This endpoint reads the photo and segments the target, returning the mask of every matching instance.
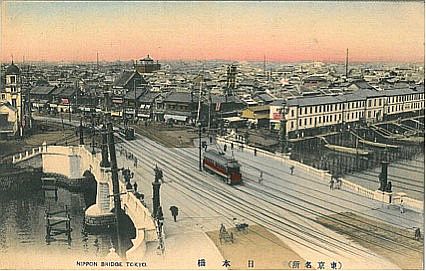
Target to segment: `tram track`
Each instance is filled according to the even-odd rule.
[[[199,190],[204,192],[201,194],[192,188],[188,187],[191,191],[203,197],[206,195],[212,196],[211,191],[215,191],[215,196],[219,198],[220,201],[229,202],[230,199],[236,200],[239,197],[233,194],[231,198],[228,198],[223,195],[224,191],[222,190],[219,191],[217,187],[212,185],[211,182],[206,182],[204,181],[201,186],[195,182],[188,184],[193,188],[194,184],[198,186]],[[325,249],[330,250],[330,246],[336,246],[336,244],[330,244],[329,240],[322,240],[325,238],[321,236],[322,232],[317,232],[316,229],[308,228],[304,230],[309,232],[302,231],[302,235],[309,236],[311,239],[305,241],[316,244],[316,246],[321,247]],[[275,214],[268,215],[268,213],[272,213],[267,209],[263,208],[262,211],[265,212],[266,217],[276,222],[283,224],[288,227],[290,227],[293,231],[289,231],[288,229],[281,228],[278,230],[286,231],[294,236],[301,238],[300,233],[294,231],[295,230],[301,231],[298,227],[306,227],[300,224],[292,225],[285,222],[286,218],[284,217],[274,217]],[[172,168],[167,168],[175,174],[181,174],[181,176],[179,184],[185,183],[188,185],[184,180],[189,176],[193,178],[198,178],[192,174],[186,173],[182,174],[182,171],[178,171]],[[254,208],[252,204],[245,206],[249,209],[244,210],[240,210],[242,216],[245,213],[249,213],[255,218],[259,216],[251,211]],[[350,253],[353,253],[353,248],[348,248],[337,246],[338,251],[346,250]],[[269,223],[267,228],[273,227],[277,228],[277,225],[263,220],[262,224]],[[240,198],[240,202],[234,202],[238,206],[244,204],[244,200]],[[158,159],[157,157],[157,161],[164,166],[169,162],[163,163],[162,158]],[[221,188],[233,189],[227,185],[223,184]],[[234,205],[229,204],[223,207],[229,206],[234,206],[234,208],[239,208]],[[325,242],[329,244],[326,248],[322,244]],[[315,235],[310,232],[316,232],[321,235]],[[285,235],[281,232],[284,237],[289,238],[289,236]],[[210,188],[206,190],[206,186]],[[306,242],[305,244],[301,243],[306,247]],[[319,239],[322,243],[317,241]],[[172,182],[176,184],[178,182]],[[345,243],[342,244],[346,245]],[[284,210],[286,209],[282,208]]]
[[[318,215],[318,211],[305,207],[310,205],[327,211],[333,214],[337,214],[341,213],[328,208],[322,206],[318,204],[315,204],[310,201],[304,200],[289,193],[286,193],[281,190],[275,189],[269,186],[269,188],[272,188],[274,193],[278,193],[282,194],[287,198],[293,198],[296,200],[302,201],[305,205],[301,206],[301,205],[294,202],[288,200],[283,197],[277,197],[276,194],[267,193],[268,197],[272,197],[283,202],[283,203],[288,204],[297,205],[299,209],[304,211],[309,210],[310,213],[314,215]],[[337,222],[346,226],[353,227],[353,226],[341,220],[333,219],[333,222]],[[300,191],[295,191],[292,189],[288,189],[311,198],[312,198],[312,194],[304,193]],[[411,237],[397,233],[398,232],[392,232],[401,237],[407,238],[411,239]],[[354,227],[354,229],[364,232],[367,234],[371,235],[370,232],[365,232],[362,228]],[[358,219],[354,219],[357,221],[367,225],[372,226],[371,224]],[[361,213],[349,208],[343,207],[341,208],[345,209],[349,209],[348,211],[361,214]],[[315,198],[322,201],[327,204],[330,203],[325,200],[314,197]],[[244,173],[245,176],[244,181],[248,181],[247,174],[248,173]],[[392,240],[386,238],[382,239],[385,241],[394,242]],[[389,229],[382,228],[377,226],[377,228],[386,231]],[[375,217],[367,215],[362,214],[362,215],[375,219]],[[256,179],[250,179],[251,182],[257,183],[257,181],[253,181]],[[307,219],[312,219],[307,217],[303,217]],[[251,175],[255,177],[257,176]],[[264,185],[261,186],[264,187]],[[391,224],[393,223],[388,223]],[[380,235],[379,238],[380,240]]]
[[[260,198],[260,200],[265,200],[262,198]],[[216,189],[216,187],[211,188],[214,189]],[[282,206],[278,206],[281,208],[282,208]],[[209,182],[208,185],[211,185]],[[219,191],[222,192],[224,191]],[[204,184],[206,184],[205,182]],[[264,209],[263,211],[265,211]],[[289,211],[288,209],[287,211]],[[191,163],[191,165],[192,165],[192,164]]]
[[[283,176],[279,176],[275,174],[272,174],[272,171],[276,169],[266,164],[261,164],[263,171],[264,176],[269,176],[276,180],[280,180],[292,184],[301,189],[296,189],[274,183],[276,185],[284,189],[307,196],[313,199],[316,199],[325,203],[329,203],[329,200],[321,198],[312,194],[308,194],[302,191],[305,189],[306,191],[315,192],[320,195],[324,195],[321,191],[294,181],[290,179],[284,179]],[[333,199],[337,199],[342,201],[348,203],[360,206],[364,208],[370,209],[371,207],[356,201],[351,200],[340,197],[337,195],[333,195]],[[298,178],[323,186],[328,188],[329,185],[325,183],[318,183],[318,181],[299,175]],[[239,163],[243,165],[243,167],[249,167],[255,169],[256,171],[260,171],[260,168],[254,166],[247,163],[240,159]],[[341,207],[345,209],[352,212],[361,214],[361,212],[355,210],[348,207]],[[382,214],[393,216],[393,214],[380,210]],[[365,216],[375,219],[375,217],[362,214]],[[344,191],[355,195],[357,195],[351,191]],[[189,153],[188,158],[194,159]],[[244,175],[251,174],[244,171]],[[282,172],[285,174],[290,175],[288,172]],[[177,152],[183,152],[180,148]],[[310,201],[306,204],[312,204]],[[271,170],[265,170],[265,168],[269,169]],[[252,175],[256,178],[258,176]],[[392,225],[397,225],[396,223]]]

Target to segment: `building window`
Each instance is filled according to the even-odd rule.
[[[312,107],[310,107],[310,114],[312,114]]]
[[[381,106],[382,102],[381,98],[380,100],[379,98],[379,106]]]
[[[323,112],[322,111],[322,106],[319,106],[319,113]]]
[[[305,114],[307,114],[307,108],[306,106],[304,112],[305,110]]]
[[[326,117],[324,115],[323,117],[323,123],[327,122],[326,121]]]
[[[302,119],[299,119],[299,126],[303,125],[302,124]]]
[[[310,117],[309,122],[310,125],[312,125],[312,117]]]
[[[299,115],[302,115],[302,108],[299,108]]]
[[[353,120],[354,118],[354,112],[352,112],[351,117]]]
[[[291,117],[294,117],[294,110],[292,108],[291,113]]]
[[[16,99],[12,99],[12,106],[15,107],[16,107],[17,103],[16,104]]]
[[[369,110],[367,115],[369,119],[371,116],[371,112]]]
[[[294,127],[294,122],[292,120],[290,123],[291,129],[295,128]]]
[[[368,103],[368,107],[371,107],[371,100],[369,100]]]
[[[317,113],[318,109],[316,105],[315,108],[314,112]]]
[[[16,79],[15,76],[11,76],[10,79],[11,84],[12,83],[16,83]]]
[[[307,124],[307,119],[305,117],[304,122],[305,127]]]

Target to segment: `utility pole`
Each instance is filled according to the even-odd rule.
[[[101,129],[102,141],[102,145],[101,149],[102,159],[100,163],[100,166],[104,168],[110,167],[110,163],[108,157],[108,147],[107,130],[105,126],[105,124],[104,123]]]
[[[266,76],[266,55],[264,55],[263,68],[264,72],[264,76]]]
[[[202,171],[202,150],[201,137],[202,133],[201,128],[201,122],[199,122],[198,125],[198,131],[199,147],[199,171]]]
[[[83,129],[82,121],[82,117],[80,117],[80,121],[79,132],[79,143],[80,145],[84,145]]]
[[[286,153],[288,148],[287,148],[286,129],[286,122],[287,124],[286,115],[288,110],[287,105],[283,103],[282,106],[281,112],[280,129],[280,146],[281,152],[282,154]]]
[[[118,171],[115,148],[113,129],[112,123],[110,121],[107,125],[108,133],[108,142],[111,161],[111,174],[113,189],[114,207],[114,211],[116,219],[117,237],[118,242],[117,249],[117,253],[121,258],[125,258],[125,252],[122,247],[122,243],[120,231],[121,219],[121,203],[119,187]]]
[[[346,55],[345,70],[345,74],[347,80],[348,77],[348,49],[347,47]]]
[[[91,150],[92,155],[95,155],[96,154],[95,145],[95,131],[94,118],[94,114],[92,111],[91,115],[91,119],[92,133],[92,143],[91,141],[92,147],[92,152]]]
[[[69,115],[69,122],[71,125],[71,99],[68,100]]]

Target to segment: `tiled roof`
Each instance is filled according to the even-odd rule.
[[[30,90],[30,93],[36,95],[47,95],[51,94],[51,93],[55,88],[55,86],[36,86]]]
[[[187,92],[170,92],[165,99],[166,102],[185,102],[190,103],[191,101],[191,93]],[[192,96],[192,101],[194,102],[198,102],[198,97],[200,96],[194,93]]]

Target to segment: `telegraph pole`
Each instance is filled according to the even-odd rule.
[[[101,148],[102,159],[100,163],[100,166],[105,168],[110,167],[110,163],[108,157],[108,147],[107,130],[105,126],[105,124],[104,123],[101,130],[102,140],[102,150]]]
[[[79,143],[80,145],[84,145],[83,129],[82,120],[82,116],[80,119],[79,134]]]
[[[95,129],[94,120],[94,116],[93,111],[91,117],[92,134],[92,152],[91,150],[92,155],[95,155],[96,154],[95,145]]]
[[[121,258],[125,258],[125,252],[122,247],[122,243],[120,231],[121,205],[120,193],[119,189],[118,170],[116,156],[114,139],[113,128],[111,121],[107,126],[108,132],[108,141],[111,163],[111,168],[113,189],[114,207],[114,211],[116,219],[117,237],[118,238],[117,253]]]
[[[201,127],[201,122],[198,122],[198,128],[199,150],[199,171],[202,171],[202,151],[201,138],[202,134]]]
[[[287,152],[287,146],[286,131],[286,127],[287,119],[286,121],[287,106],[283,103],[281,111],[280,130],[280,145],[281,153],[283,154]]]

